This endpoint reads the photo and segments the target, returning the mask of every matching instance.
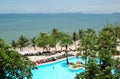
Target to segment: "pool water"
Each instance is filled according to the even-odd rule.
[[[70,70],[69,66],[66,65],[66,59],[64,59],[64,60],[49,64],[37,66],[38,69],[36,70],[32,70],[33,75],[33,79],[74,79],[74,77],[75,77],[77,73],[84,72],[84,70],[85,69],[81,68],[77,70]],[[69,58],[69,62],[74,62],[79,61],[83,63],[85,63],[85,61],[81,59],[81,57],[77,58]]]

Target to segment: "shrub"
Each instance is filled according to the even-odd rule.
[[[82,62],[78,61],[77,60],[76,64],[82,64]]]
[[[74,65],[74,63],[72,62],[69,63],[70,65]]]
[[[73,68],[77,68],[79,66],[75,64],[72,65]]]

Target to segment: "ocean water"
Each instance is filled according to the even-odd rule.
[[[38,36],[39,33],[42,32],[50,33],[53,28],[56,28],[60,30],[60,31],[72,33],[72,32],[77,31],[80,29],[84,29],[91,28],[95,30],[95,31],[99,31],[104,25],[109,23],[111,24],[120,23],[120,14],[80,14],[75,13],[71,14],[0,14],[0,38],[4,39],[7,43],[11,43],[11,40],[16,40],[21,35],[23,35],[29,38],[33,37],[34,36]]]

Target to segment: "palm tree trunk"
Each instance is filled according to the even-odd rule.
[[[16,47],[14,47],[14,50],[16,50]]]
[[[75,52],[77,48],[76,44],[76,40],[75,42]]]
[[[67,49],[68,47],[66,44],[66,61],[67,63],[65,64],[69,64],[68,55]]]
[[[21,47],[19,47],[20,49],[21,52]]]
[[[21,48],[22,50],[23,52],[23,47]]]
[[[57,48],[55,44],[55,49],[57,52]]]
[[[49,47],[45,47],[47,51],[49,51]]]
[[[61,45],[61,50],[62,52],[62,48],[63,48]]]
[[[44,51],[44,46],[43,48],[43,53]]]
[[[36,47],[34,45],[34,49],[36,52]]]
[[[50,47],[48,49],[50,53],[51,48],[50,50]]]

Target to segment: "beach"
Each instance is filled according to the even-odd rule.
[[[56,57],[61,55],[66,53],[64,52],[66,51],[62,51],[61,53],[56,52],[58,53],[53,52],[55,51],[55,48],[51,48],[51,52],[54,51],[52,52],[56,54],[52,55],[45,56],[43,55],[35,56],[27,56],[32,62],[36,62],[38,60],[46,59],[50,58],[54,56]],[[26,47],[22,50],[25,51],[30,51],[28,52],[32,51],[33,52],[38,51],[43,52],[43,48],[38,47],[37,46],[35,51],[34,48],[34,47]],[[67,53],[72,54],[73,54],[75,57],[78,52],[79,54],[79,51],[69,51],[71,50],[70,49],[75,50],[75,46],[73,43],[72,45],[67,48],[71,48],[69,49],[68,50],[69,52]],[[61,50],[61,45],[60,47],[58,43],[57,46],[56,44],[57,50]],[[116,47],[118,52],[119,50],[120,52],[120,45],[119,45]],[[120,58],[120,55],[115,55],[114,58]],[[20,49],[18,48],[17,47],[16,51],[20,52]],[[78,45],[79,43],[79,41],[77,41],[76,44]],[[61,59],[57,59],[57,61],[63,60]],[[65,47],[63,47],[62,50],[65,50]],[[78,48],[79,46],[76,47]],[[54,62],[54,61],[53,60],[53,62]],[[40,64],[39,63],[39,65],[40,65]]]
[[[34,47],[27,47],[23,48],[23,51],[19,51],[21,50],[18,48],[16,48],[16,51],[20,53],[20,52],[27,52],[32,53],[36,51],[38,51],[42,53],[43,52],[43,48],[37,47],[36,45],[36,49],[35,51]],[[50,56],[29,56],[27,57],[31,59],[29,60],[35,61],[39,59],[46,59],[52,57]],[[71,51],[69,50],[75,50],[75,45],[73,44],[70,46],[68,46],[68,51],[69,51],[71,52],[68,52],[74,55],[79,51],[72,52],[74,51]],[[58,56],[65,53],[64,51],[60,53],[57,53],[55,52],[56,50],[55,48],[50,48],[51,53],[55,53],[55,56]],[[56,46],[58,52],[60,49],[61,51],[61,47],[58,43]],[[62,47],[62,50],[66,50],[65,47]],[[76,41],[76,46],[77,44],[78,45],[79,41]],[[78,46],[77,46],[77,47],[78,47]]]

